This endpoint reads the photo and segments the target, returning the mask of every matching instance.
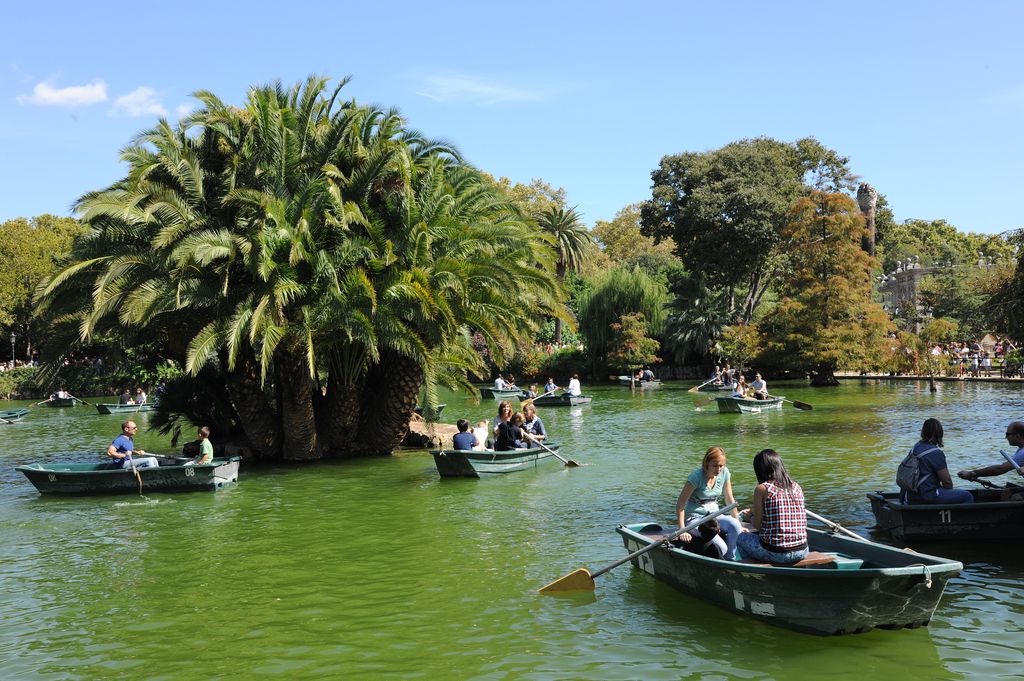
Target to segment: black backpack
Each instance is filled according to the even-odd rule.
[[[933,447],[919,454],[915,455],[912,448],[898,466],[896,477],[897,484],[900,488],[909,492],[917,493],[920,487],[921,483],[933,474],[929,472],[922,475],[919,458],[939,449],[938,447]]]

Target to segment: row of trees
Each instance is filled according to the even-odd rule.
[[[855,201],[848,160],[810,138],[789,144],[765,138],[735,142],[714,151],[666,156],[653,174],[652,198],[588,229],[563,192],[537,180],[525,186],[494,178],[468,165],[452,146],[409,129],[399,113],[340,99],[345,81],[330,89],[324,79],[311,78],[301,85],[253,87],[243,107],[228,106],[211,93],[199,92],[203,108],[174,126],[164,121],[122,151],[129,173],[113,186],[85,195],[75,207],[82,219],[43,229],[66,235],[64,264],[38,287],[35,326],[43,322],[58,354],[88,343],[149,344],[154,354],[176,360],[189,374],[169,385],[157,421],[166,432],[200,421],[219,425],[219,439],[245,438],[259,457],[301,460],[391,452],[417,400],[435,403],[437,386],[468,387],[471,378],[525,359],[536,342],[583,339],[587,353],[573,356],[594,374],[661,361],[694,365],[722,358],[813,375],[819,384],[833,383],[835,368],[875,363],[888,352],[894,324],[872,297],[871,283],[888,257],[909,252],[945,254],[932,231],[918,224],[895,225],[882,196],[876,222],[877,254]],[[1002,295],[1003,323],[1012,332],[1021,286],[1018,268],[989,288],[993,301]],[[994,254],[1007,243],[991,239],[981,246]],[[936,310],[951,298],[936,296]]]

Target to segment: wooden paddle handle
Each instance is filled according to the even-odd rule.
[[[657,542],[655,542],[634,552],[619,560],[592,573],[591,577],[595,578],[629,561],[638,556],[648,552],[660,546],[668,543],[678,538],[683,534],[691,531],[710,519],[715,518],[728,512],[737,507],[738,503],[734,502],[714,512],[706,515],[692,521],[677,531]]]

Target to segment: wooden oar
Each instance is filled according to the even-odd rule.
[[[90,403],[86,401],[76,397],[68,392],[68,396],[75,400],[76,400],[86,405],[91,406],[95,406]]]
[[[694,393],[698,392],[700,388],[705,386],[713,382],[715,379],[714,377],[697,386],[691,388],[686,391],[689,393]]]
[[[533,403],[537,399],[543,397],[548,396],[561,389],[557,387],[550,391],[538,396],[524,400],[519,403],[521,408]]]
[[[1,417],[0,418],[0,422],[2,422],[8,424],[12,424],[16,422],[15,420],[9,420],[5,418]]]
[[[694,405],[696,409],[701,409],[709,404],[715,400],[715,398],[700,398],[694,401]]]
[[[849,536],[865,542],[871,541],[847,529],[842,526],[819,515],[809,510],[805,509],[806,515],[823,523],[832,530],[841,532]]]
[[[1022,477],[1024,477],[1024,473],[1021,472],[1020,468],[1011,455],[1004,451],[1005,450],[999,449],[1000,453],[1007,461],[1011,466],[1012,469],[1018,473]]]
[[[142,489],[143,485],[140,473],[136,467],[132,458],[131,451],[127,451],[127,456],[132,470],[138,482],[139,490],[140,498],[143,494]]]
[[[623,558],[592,573],[586,568],[580,568],[539,589],[538,593],[551,593],[586,590],[593,591],[595,587],[595,578],[629,561],[638,556],[653,550],[678,538],[683,534],[692,531],[706,521],[728,512],[736,507],[738,503],[734,502],[714,512],[694,520],[675,532],[632,553]]]
[[[795,400],[791,400],[784,398],[772,395],[768,395],[769,398],[774,398],[781,399],[785,402],[788,402],[792,404],[797,408],[803,410],[812,410],[813,406],[807,403],[800,401]]]
[[[49,398],[48,399],[38,402],[29,406],[39,406],[47,403],[51,401]]]
[[[581,464],[571,459],[566,459],[562,457],[556,452],[541,441],[537,439],[531,434],[523,431],[523,435],[530,441],[535,443],[550,453],[558,459],[563,462],[566,467],[579,467],[587,464]]]

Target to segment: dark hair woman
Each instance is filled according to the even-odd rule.
[[[911,504],[949,504],[972,503],[974,499],[970,491],[965,489],[954,489],[946,458],[942,449],[944,432],[942,424],[935,417],[924,420],[920,434],[920,439],[909,452],[917,459],[919,472],[917,490],[901,489],[901,502]]]
[[[789,475],[779,454],[771,449],[764,449],[755,456],[753,466],[758,483],[754,491],[754,503],[750,510],[753,531],[744,533],[738,538],[737,545],[744,560],[781,564],[794,563],[804,558],[808,553],[805,509],[802,488]]]

